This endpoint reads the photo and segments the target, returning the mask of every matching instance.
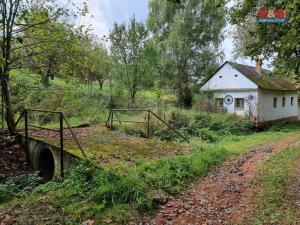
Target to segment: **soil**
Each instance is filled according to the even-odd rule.
[[[27,164],[26,159],[25,151],[24,150],[20,145],[15,138],[10,136],[7,131],[0,130],[0,183],[3,183],[9,177],[14,177],[34,172],[33,171],[33,169]]]
[[[282,150],[295,143],[299,135],[297,134],[274,143],[257,147],[251,150],[245,155],[240,156],[232,160],[225,163],[210,173],[205,178],[191,184],[186,193],[182,196],[169,199],[166,204],[160,205],[154,215],[146,216],[144,224],[155,225],[180,224],[201,225],[241,224],[245,224],[250,219],[247,212],[251,211],[252,203],[255,198],[255,188],[252,184],[252,181],[258,171],[259,165],[269,157],[274,152]]]

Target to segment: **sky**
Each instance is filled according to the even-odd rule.
[[[120,23],[128,20],[134,15],[138,21],[145,21],[147,17],[148,13],[148,0],[88,0],[89,13],[88,16],[82,19],[81,23],[87,24],[91,23],[93,31],[92,32],[100,37],[104,35],[108,34],[114,23],[115,22]],[[222,47],[225,55],[224,61],[234,61],[233,54],[232,52],[234,48],[233,44],[233,40],[227,32],[225,32],[226,34]],[[235,61],[248,65],[253,66],[256,64],[253,61],[245,59],[239,59]],[[228,26],[224,29],[229,30],[231,26]]]

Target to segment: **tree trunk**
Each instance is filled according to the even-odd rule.
[[[105,81],[104,79],[98,79],[98,81],[100,89],[101,91],[103,89],[103,85]]]
[[[131,94],[130,93],[131,97],[131,101],[134,105],[135,104],[135,100],[136,90],[136,86],[135,83],[132,87]]]
[[[182,107],[187,108],[191,108],[192,106],[192,93],[188,85],[188,81],[181,80],[183,81],[178,80],[177,85],[177,97],[178,105],[181,109]]]
[[[42,84],[45,86],[43,87],[47,87],[46,88],[50,86],[49,80],[49,76],[46,74],[42,76]]]
[[[5,112],[5,117],[9,132],[12,134],[15,132],[15,123],[13,110],[11,102],[10,94],[8,84],[8,75],[6,74],[2,74],[1,84],[3,97],[5,108],[6,114]]]

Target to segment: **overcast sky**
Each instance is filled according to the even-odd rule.
[[[114,22],[120,23],[129,20],[134,14],[138,21],[145,21],[147,17],[148,13],[148,0],[88,0],[89,14],[86,18],[82,19],[81,23],[85,23],[86,24],[91,23],[92,25],[93,31],[96,35],[101,36],[108,34],[109,30],[111,29]],[[225,55],[224,61],[230,60],[234,60],[232,52],[233,48],[232,40],[227,33],[222,47],[224,51]],[[238,62],[243,63],[254,66],[254,62],[247,60],[239,59]]]

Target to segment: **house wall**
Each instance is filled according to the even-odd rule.
[[[228,64],[225,64],[219,71],[202,86],[201,89],[206,91],[211,90],[223,90],[242,89],[257,89],[258,87],[255,83],[250,80],[238,71],[236,70]]]
[[[227,106],[224,101],[223,106],[225,108],[228,113],[232,113],[236,114],[240,116],[246,116],[251,115],[255,117],[257,116],[258,95],[258,91],[250,91],[244,90],[246,91],[219,91],[215,92],[214,97],[215,98],[224,98],[228,95],[232,96],[233,98],[233,102]],[[235,108],[235,98],[244,98],[244,108],[243,110]],[[249,99],[249,96],[253,96],[252,100]]]
[[[277,120],[287,118],[297,118],[298,116],[298,110],[297,91],[280,91],[268,90],[260,89],[259,92],[259,101],[258,116],[259,122],[263,122]],[[274,97],[277,97],[277,106],[275,109],[273,106],[273,101]],[[284,97],[286,98],[286,102],[285,107],[282,107],[282,98]],[[291,106],[291,97],[294,97],[294,102],[293,106]]]

